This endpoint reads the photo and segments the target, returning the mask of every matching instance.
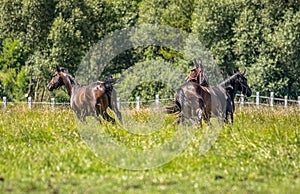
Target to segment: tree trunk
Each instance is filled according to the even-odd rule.
[[[35,103],[38,99],[38,95],[39,85],[40,80],[38,78],[35,88],[34,97],[34,101]]]
[[[40,101],[43,102],[45,91],[45,87],[43,87],[41,96]]]
[[[30,82],[29,83],[28,90],[26,94],[26,98],[27,98],[32,95],[32,91],[33,85],[32,78],[30,75],[30,81],[29,79]]]

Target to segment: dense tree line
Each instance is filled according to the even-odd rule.
[[[0,6],[0,96],[6,96],[11,100],[23,100],[29,96],[33,96],[36,101],[48,99],[50,94],[45,87],[50,78],[55,65],[65,66],[73,73],[88,50],[106,35],[121,29],[145,23],[167,25],[190,33],[194,33],[204,46],[209,50],[225,77],[246,67],[248,71],[249,83],[254,90],[268,93],[273,90],[277,96],[289,95],[292,99],[299,95],[300,85],[300,1],[296,0],[279,1],[269,0],[164,0],[138,0],[132,1],[112,0],[2,0]],[[183,55],[171,49],[157,46],[149,46],[130,49],[114,58],[104,71],[102,77],[109,74],[118,75],[133,65],[153,59],[159,59],[178,67],[188,64]],[[131,95],[142,95],[149,100],[157,92],[167,97],[173,96],[172,91],[166,92],[160,92],[164,86],[160,83],[143,83]],[[57,97],[65,98],[65,93],[61,91],[56,93]],[[144,87],[148,91],[144,94],[140,93]]]

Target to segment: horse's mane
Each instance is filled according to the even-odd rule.
[[[61,71],[65,73],[66,73],[67,77],[69,78],[71,85],[81,85],[79,84],[78,84],[73,76],[69,73],[68,69],[64,67],[60,67],[60,71]]]
[[[223,81],[220,85],[222,86],[226,86],[225,87],[230,85],[234,85],[235,80],[236,82],[237,77],[242,75],[242,73],[240,72],[238,72],[236,73]]]
[[[81,85],[77,83],[74,77],[70,74],[68,74],[70,81],[72,85]]]

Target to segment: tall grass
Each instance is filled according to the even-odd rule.
[[[300,122],[300,111],[296,108],[277,108],[249,107],[237,108],[234,125],[224,125],[216,141],[204,155],[200,148],[203,142],[203,129],[197,129],[192,140],[183,152],[174,159],[160,167],[147,170],[136,171],[121,169],[111,165],[101,158],[96,156],[87,143],[82,140],[74,114],[67,108],[57,108],[53,111],[46,107],[36,107],[29,111],[26,106],[18,106],[0,111],[0,192],[15,193],[25,192],[52,193],[129,193],[133,192],[138,193],[221,193],[300,193],[300,138],[299,134]],[[147,110],[138,112],[133,111],[123,111],[124,118],[128,125],[137,126],[144,126],[143,134],[133,134],[124,128],[106,123],[100,124],[114,140],[121,142],[133,149],[149,149],[160,146],[169,141],[176,132],[176,128],[170,124],[175,120],[174,116],[165,117],[162,113],[153,114]],[[155,121],[161,117],[165,119],[160,130],[149,133],[147,127],[153,123],[156,127]]]

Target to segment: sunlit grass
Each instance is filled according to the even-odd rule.
[[[203,143],[203,136],[207,129],[197,129],[191,142],[181,154],[173,160],[160,167],[143,171],[135,171],[120,169],[112,166],[96,156],[91,150],[87,143],[82,140],[74,114],[67,108],[57,108],[53,112],[50,107],[34,107],[31,111],[25,106],[16,106],[0,111],[0,192],[11,192],[15,193],[26,192],[69,193],[110,193],[123,192],[152,193],[156,192],[185,193],[285,193],[300,193],[300,137],[299,133],[300,123],[300,111],[297,107],[286,109],[282,108],[244,107],[240,110],[238,106],[235,116],[235,121],[233,125],[225,125],[220,132],[216,141],[204,155],[200,149]],[[151,149],[162,145],[172,139],[177,129],[172,124],[176,116],[164,116],[159,113],[153,114],[152,110],[146,109],[139,112],[132,110],[122,111],[123,117],[127,127],[105,123],[99,125],[115,140],[133,149]],[[156,127],[160,118],[164,118],[159,129],[150,131],[151,122]],[[134,134],[139,129],[145,130],[140,133]],[[136,127],[129,130],[128,127]]]

